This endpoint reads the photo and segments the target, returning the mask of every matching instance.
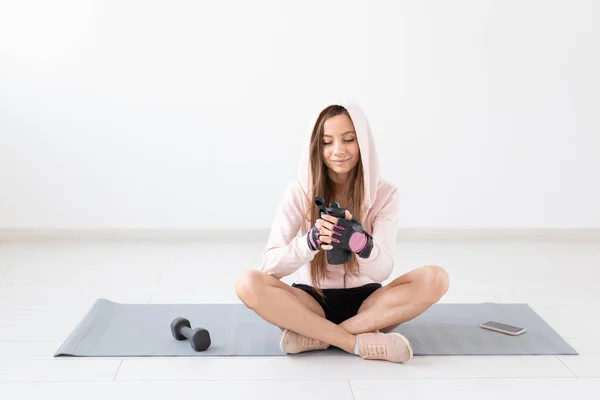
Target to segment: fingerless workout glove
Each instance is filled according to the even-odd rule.
[[[355,217],[350,220],[339,218],[337,224],[334,225],[331,245],[334,249],[339,248],[352,251],[362,258],[368,258],[371,253],[373,246],[373,240],[371,235],[365,231],[362,226]]]
[[[307,243],[309,248],[313,251],[320,250],[320,246],[321,242],[319,238],[320,234],[319,228],[317,226],[313,226],[313,228],[308,232],[307,237]]]

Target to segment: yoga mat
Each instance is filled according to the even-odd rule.
[[[278,356],[287,355],[279,349],[281,330],[263,320],[241,303],[223,304],[122,304],[99,298],[53,356],[108,357],[180,356]],[[460,304],[436,303],[420,316],[397,327],[395,331],[404,335],[412,342],[415,356],[424,355],[573,355],[578,353],[567,343],[536,313],[526,304],[500,304],[494,303]],[[189,318],[192,328],[201,327],[209,330],[212,344],[205,352],[195,352],[187,341],[178,341],[173,338],[170,329],[170,322],[177,317]],[[526,328],[526,333],[515,337],[482,329],[478,325],[491,320]],[[315,351],[294,355],[350,355],[331,346],[327,351]]]

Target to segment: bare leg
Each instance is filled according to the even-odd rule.
[[[256,270],[248,270],[236,279],[236,293],[245,305],[266,321],[281,328],[287,329],[301,335],[325,342],[353,354],[356,342],[356,336],[349,333],[339,326],[325,319],[323,310],[317,302],[309,295],[301,290],[292,287],[282,282],[277,278]]]
[[[340,326],[346,331],[355,335],[366,332],[372,332],[376,330],[390,331],[400,324],[416,317],[421,314],[440,299],[448,291],[449,281],[447,273],[440,266],[428,265],[411,271],[397,278],[385,286],[372,293],[363,303],[359,310],[357,315],[343,322]]]

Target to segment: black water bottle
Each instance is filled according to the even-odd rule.
[[[320,211],[320,215],[325,214],[330,215],[337,218],[346,218],[345,213],[345,209],[341,208],[339,202],[334,202],[330,203],[329,207],[325,207],[325,202],[323,198],[315,195],[314,201]],[[334,248],[334,249],[326,251],[327,262],[332,265],[338,265],[347,263],[351,260],[352,256],[352,252],[349,250],[338,248]]]

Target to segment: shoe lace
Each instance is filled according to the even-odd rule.
[[[371,356],[387,356],[388,354],[388,350],[386,345],[382,344],[365,344],[365,349],[366,355]]]
[[[303,340],[303,345],[306,346],[319,346],[324,345],[322,344],[324,343],[319,340],[308,337],[304,337]]]

